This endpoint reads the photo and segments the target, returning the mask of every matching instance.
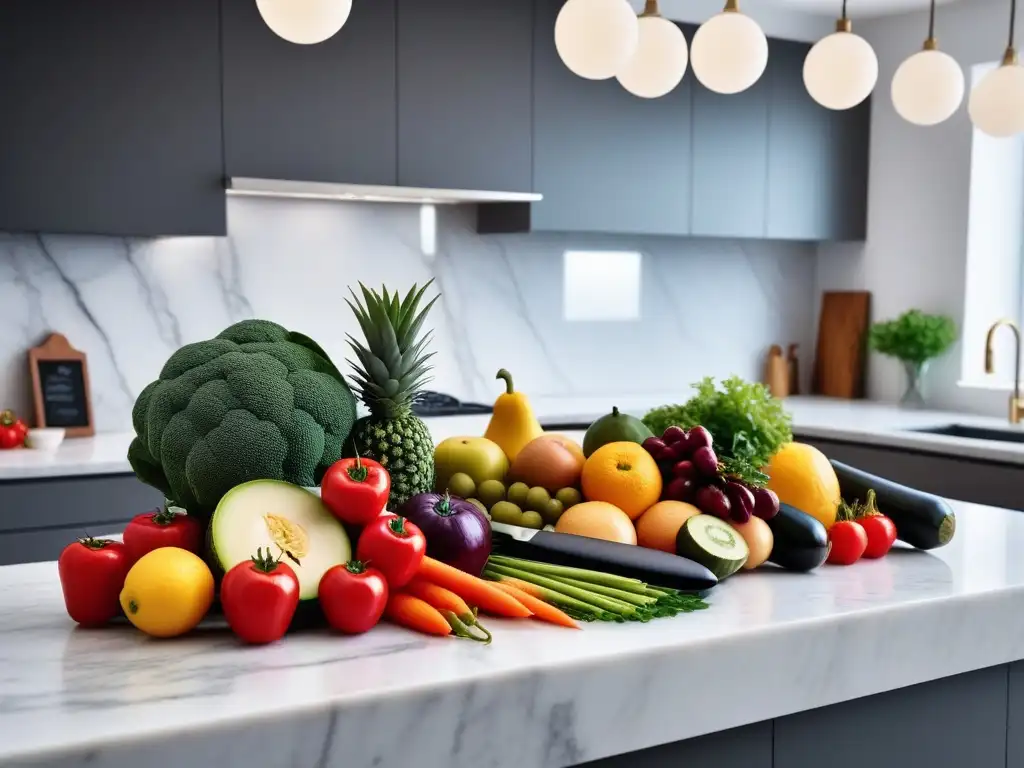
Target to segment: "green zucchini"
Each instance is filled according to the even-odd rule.
[[[896,527],[898,539],[919,549],[934,549],[948,544],[953,538],[956,527],[955,515],[950,505],[943,499],[870,474],[836,461],[830,461],[838,477],[842,498],[848,502],[864,502],[869,489],[875,490],[878,510],[891,519]]]
[[[677,535],[676,548],[677,554],[707,567],[720,581],[737,572],[745,563],[749,556],[749,549],[743,537],[725,521],[707,514],[700,514],[689,518],[680,529]]]

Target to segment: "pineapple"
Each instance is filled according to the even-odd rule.
[[[425,352],[431,332],[420,334],[426,315],[440,296],[435,296],[421,311],[419,304],[431,281],[418,290],[415,284],[403,299],[385,288],[379,293],[360,284],[362,300],[350,289],[353,301],[346,300],[358,320],[365,338],[365,345],[349,335],[348,342],[357,359],[349,362],[354,371],[355,390],[371,414],[357,420],[345,448],[346,455],[352,456],[356,454],[376,460],[387,469],[391,477],[389,508],[395,510],[411,496],[433,490],[435,477],[433,440],[425,423],[411,412],[411,407],[430,378],[428,361],[435,354]]]

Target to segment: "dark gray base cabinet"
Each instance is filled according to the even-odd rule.
[[[1019,662],[952,677],[642,751],[587,763],[586,768],[674,768],[681,766],[724,768],[905,768],[912,765],[933,768],[1018,768],[1024,764],[1024,663]]]
[[[1024,466],[981,461],[975,459],[815,438],[796,436],[799,441],[816,446],[828,457],[901,484],[946,498],[1024,511],[1024,495],[1020,492],[1024,485]]]
[[[0,231],[30,231],[124,235],[224,235],[226,230],[226,209],[222,176],[219,8],[216,0],[176,0],[172,2],[140,2],[136,0],[6,0],[0,4],[0,91],[3,95],[3,118],[0,122]]]
[[[121,532],[128,521],[136,515],[155,509],[164,503],[163,494],[142,483],[133,475],[111,475],[0,482],[0,566],[21,563],[55,560],[68,544],[83,536],[103,536]]]

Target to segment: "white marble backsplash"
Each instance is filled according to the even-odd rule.
[[[511,369],[519,388],[537,396],[608,396],[682,391],[702,375],[760,377],[764,352],[771,343],[800,342],[804,359],[809,360],[814,288],[814,247],[806,244],[747,241],[584,235],[476,235],[473,207],[438,207],[436,256],[423,254],[419,206],[229,198],[227,238],[133,239],[86,236],[0,234],[0,405],[29,413],[30,402],[26,350],[57,330],[88,355],[95,415],[99,431],[129,430],[133,400],[179,345],[213,336],[233,322],[255,315],[313,336],[345,370],[346,333],[358,334],[358,327],[343,299],[355,281],[401,289],[434,278],[443,298],[432,312],[436,376],[431,388],[463,398],[490,402],[500,389],[493,378],[499,367]],[[631,320],[581,321],[565,319],[563,254],[567,249],[641,252],[639,316]]]

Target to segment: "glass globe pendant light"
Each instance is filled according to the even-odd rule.
[[[555,44],[560,57],[567,67],[575,74],[586,79],[601,80],[612,78],[623,69],[637,49],[639,37],[639,25],[637,16],[626,0],[568,0],[561,9],[557,17],[555,27]]]
[[[806,55],[803,70],[803,79],[808,92],[815,101],[827,108],[834,110],[846,110],[858,105],[870,95],[877,81],[878,73],[878,62],[874,50],[866,40],[852,32],[852,24],[846,13],[846,0],[842,1],[842,16],[836,23],[836,31],[816,43]]]
[[[761,76],[766,68],[768,57],[768,45],[764,33],[755,21],[738,10],[738,0],[727,0],[723,11],[709,19],[697,29],[691,47],[691,63],[695,76],[707,88],[720,94],[735,94],[750,88]]]
[[[928,33],[923,49],[904,60],[896,71],[891,84],[891,96],[894,107],[899,115],[912,124],[923,126],[936,125],[948,119],[959,107],[962,102],[965,88],[963,72],[956,60],[948,54],[939,50],[934,33],[935,25],[936,0],[931,0]]]
[[[265,23],[275,34],[292,43],[308,45],[323,42],[337,33],[346,22],[351,12],[352,0],[256,0],[257,7]]]
[[[670,92],[681,82],[688,64],[688,52],[686,40],[681,30],[676,24],[660,15],[658,0],[646,0],[645,8],[638,20],[639,30],[639,40],[637,50],[616,77],[622,86],[631,93],[642,98],[658,98]]]
[[[1009,43],[1000,65],[985,75],[972,91],[969,99],[968,110],[972,123],[983,132],[997,138],[1008,137],[1024,131],[1024,68],[1020,65],[1014,42],[1014,33],[1016,10],[1016,0],[1011,0]]]

